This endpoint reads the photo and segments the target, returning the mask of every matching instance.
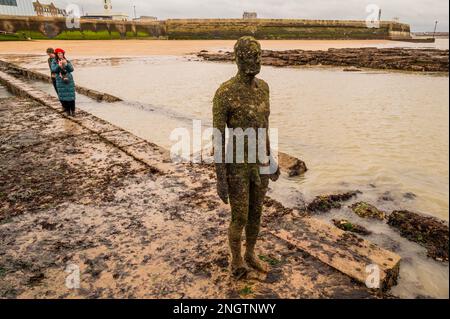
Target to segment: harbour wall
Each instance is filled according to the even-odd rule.
[[[171,19],[163,21],[147,21],[143,22],[82,19],[78,28],[69,28],[65,18],[26,17],[10,16],[0,16],[0,40],[52,39],[73,40],[147,39],[193,40],[200,39],[236,39],[245,35],[251,35],[259,39],[321,39],[325,40],[346,39],[387,39],[393,40],[410,38],[410,25],[401,23],[389,21],[381,21],[378,28],[368,28],[365,21],[349,20],[311,20],[289,19],[256,19],[252,20],[236,19]]]

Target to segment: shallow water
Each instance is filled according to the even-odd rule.
[[[9,92],[4,86],[0,84],[0,98],[6,98],[12,96]]]
[[[309,68],[296,69],[264,67],[260,77],[266,80],[271,86],[271,127],[279,130],[280,149],[303,159],[311,169],[303,179],[297,181],[307,199],[319,194],[345,188],[370,189],[374,192],[392,192],[392,196],[404,202],[404,208],[418,210],[448,221],[449,139],[448,77],[416,74],[374,72],[348,73],[336,68],[315,69]],[[235,73],[235,65],[199,62],[173,57],[159,57],[128,61],[114,66],[92,66],[79,68],[76,73],[76,81],[82,85],[117,95],[127,101],[134,102],[134,107],[148,110],[152,117],[145,120],[126,109],[122,112],[115,110],[108,116],[110,120],[125,121],[127,126],[139,126],[143,135],[168,147],[172,144],[169,139],[170,131],[179,126],[192,127],[191,119],[201,119],[206,126],[211,124],[211,102],[216,88]],[[407,193],[413,193],[418,197],[412,202],[402,197]],[[168,123],[151,118],[157,115],[170,118]]]
[[[357,73],[342,72],[341,68],[284,68],[264,67],[260,76],[271,85],[272,103],[271,127],[279,129],[281,150],[303,159],[311,170],[303,177],[289,180],[285,177],[280,183],[272,185],[271,193],[289,205],[294,206],[319,194],[358,189],[365,193],[360,199],[368,201],[389,212],[396,209],[408,209],[429,214],[448,221],[449,171],[449,139],[448,76],[442,76],[393,72],[368,71]],[[80,96],[79,107],[122,127],[141,137],[169,148],[172,144],[169,139],[170,133],[176,127],[191,127],[193,119],[200,119],[206,127],[211,124],[211,102],[216,88],[235,73],[235,65],[191,61],[187,58],[165,56],[141,58],[111,62],[87,60],[76,69],[76,79],[79,84],[121,97],[126,101],[112,104],[94,102]],[[425,249],[402,238],[385,224],[357,219],[347,208],[331,216],[347,218],[366,226],[375,233],[370,239],[383,247],[394,250],[403,257],[400,284],[393,291],[396,295],[406,298],[421,296],[448,298],[448,264],[441,264],[427,258]],[[388,192],[393,199],[387,202],[379,199]],[[416,199],[407,198],[406,193],[415,193]],[[51,87],[39,84],[51,92]]]

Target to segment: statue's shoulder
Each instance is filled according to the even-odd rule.
[[[221,98],[226,96],[232,91],[235,86],[236,80],[235,82],[235,78],[231,78],[231,79],[221,84],[217,91],[216,92],[215,96],[217,97],[215,98]]]
[[[269,86],[267,82],[261,79],[257,78],[256,79],[258,87],[262,88],[267,91],[271,91],[270,90]]]

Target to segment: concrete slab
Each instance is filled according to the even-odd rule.
[[[379,269],[379,289],[386,290],[395,285],[399,274],[401,257],[394,253],[383,249],[355,235],[343,231],[333,226],[314,218],[302,218],[286,228],[269,232],[276,237],[283,240],[347,275],[359,282],[365,284],[370,281],[373,269]]]

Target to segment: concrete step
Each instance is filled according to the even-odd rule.
[[[329,224],[314,218],[307,217],[293,220],[291,223],[285,223],[276,230],[269,232],[274,236],[290,244],[316,258],[339,271],[349,276],[360,283],[368,285],[369,288],[378,289],[385,291],[396,285],[399,274],[401,257],[394,253],[383,249],[358,236],[341,230]]]

